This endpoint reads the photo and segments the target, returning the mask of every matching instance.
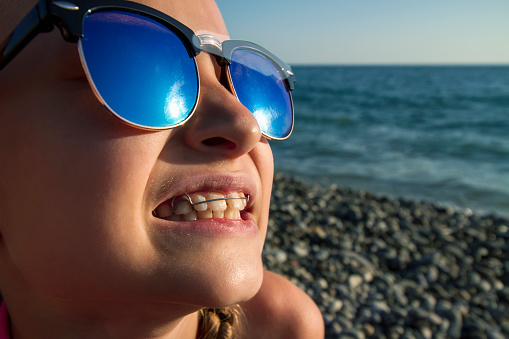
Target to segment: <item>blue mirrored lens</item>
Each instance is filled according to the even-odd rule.
[[[84,20],[83,34],[80,45],[84,65],[91,83],[96,93],[105,106],[122,119],[137,126],[152,128],[166,128],[181,124],[192,114],[198,98],[198,74],[194,60],[189,54],[181,40],[168,28],[156,21],[139,14],[121,11],[108,10],[90,13]]]
[[[293,110],[291,96],[285,85],[284,81],[275,65],[263,55],[251,49],[241,49],[234,50],[231,56],[231,64],[229,67],[231,80],[237,96],[240,102],[253,113],[264,135],[270,138],[277,139],[287,138],[293,129]]]

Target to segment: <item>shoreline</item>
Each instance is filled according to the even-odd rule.
[[[274,183],[268,232],[263,254],[266,268],[287,277],[312,297],[319,306],[324,316],[327,338],[347,337],[356,338],[441,338],[478,337],[501,338],[509,336],[509,220],[493,215],[479,215],[468,210],[456,210],[451,207],[431,203],[391,198],[359,190],[312,184],[278,173],[274,176]]]

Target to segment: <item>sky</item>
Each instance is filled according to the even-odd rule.
[[[509,0],[306,0],[216,0],[232,38],[247,40],[260,44],[291,65],[304,64],[431,64],[509,64]]]

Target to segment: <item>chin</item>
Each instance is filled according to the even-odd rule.
[[[262,284],[264,271],[261,258],[257,258],[255,263],[253,260],[245,261],[237,259],[231,259],[227,262],[215,263],[212,257],[210,261],[203,269],[195,270],[184,279],[180,281],[180,286],[173,291],[169,291],[173,297],[180,298],[180,303],[198,306],[198,308],[219,308],[243,302],[253,298],[258,292]]]
[[[225,260],[214,261],[213,256],[209,257],[209,262],[200,273],[200,277],[196,281],[198,284],[194,286],[194,294],[195,304],[203,307],[218,308],[242,302],[250,299],[257,293],[261,286],[263,279],[263,269],[261,257],[259,254],[250,255],[244,252],[230,257]]]
[[[170,221],[156,219],[150,235],[152,247],[156,254],[152,267],[157,267],[157,271],[151,270],[150,278],[157,288],[147,290],[156,298],[162,298],[169,302],[205,307],[216,308],[238,303],[252,298],[260,289],[263,278],[262,252],[263,244],[263,238],[255,220],[220,221],[216,220],[174,223]]]
[[[222,307],[246,301],[254,297],[260,288],[263,280],[263,268],[261,267],[244,272],[241,268],[232,274],[228,273],[229,277],[223,277],[225,278],[210,285],[210,291],[207,297],[207,301],[203,306],[214,308]]]

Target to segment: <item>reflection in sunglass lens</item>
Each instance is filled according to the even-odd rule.
[[[139,14],[115,10],[108,10],[89,13],[83,22],[83,36],[80,41],[80,50],[89,79],[100,100],[115,114],[129,123],[143,127],[160,128],[175,126],[184,122],[194,110],[198,96],[198,74],[194,60],[189,54],[181,40],[168,28],[156,21]]]
[[[236,94],[240,102],[253,113],[262,131],[267,137],[277,139],[286,138],[291,132],[293,125],[293,113],[291,97],[281,76],[278,70],[272,62],[264,56],[253,50],[245,48],[241,48],[233,51],[231,58],[231,65],[229,66],[230,76]]]

